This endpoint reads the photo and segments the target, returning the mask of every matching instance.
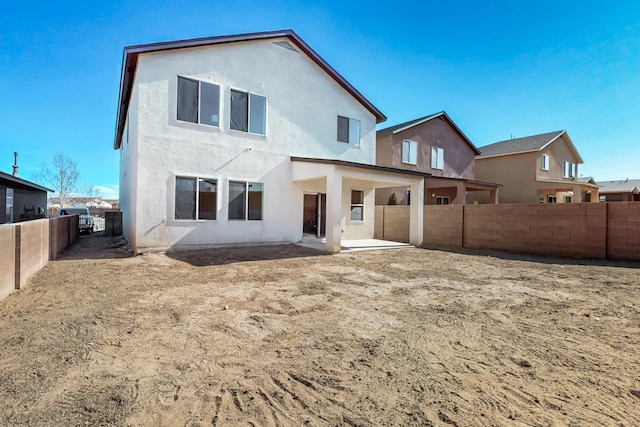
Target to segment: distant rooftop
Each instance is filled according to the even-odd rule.
[[[598,185],[601,185],[600,193],[636,193],[640,192],[640,179],[623,179],[625,180],[603,181],[598,181]]]
[[[566,131],[562,130],[537,135],[500,141],[479,148],[481,152],[481,156],[492,156],[497,155],[540,150],[553,141],[562,135]]]

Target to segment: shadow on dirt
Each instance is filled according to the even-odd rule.
[[[300,246],[293,244],[285,244],[281,245],[255,246],[248,247],[207,249],[176,252],[167,252],[166,256],[175,260],[185,262],[193,266],[200,267],[218,265],[223,265],[241,262],[254,261],[264,261],[323,256],[328,255],[327,253],[313,249]]]
[[[56,260],[102,259],[107,259],[124,258],[134,256],[133,252],[123,236],[100,236],[93,235],[89,236],[80,236],[76,242],[57,256]]]
[[[596,259],[565,258],[539,255],[523,254],[491,250],[464,248],[425,248],[428,249],[461,254],[466,255],[485,256],[508,260],[530,262],[543,264],[566,265],[598,266],[609,267],[640,268],[640,262],[604,260]]]

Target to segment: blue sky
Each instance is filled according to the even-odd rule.
[[[380,109],[388,118],[383,127],[444,110],[478,147],[504,139],[566,129],[585,161],[578,173],[600,180],[640,178],[640,4],[637,0],[611,2],[555,1],[518,2],[500,1],[349,2],[345,1],[186,1],[178,2],[113,0],[108,2],[67,1],[8,2],[0,11],[0,170],[10,173],[14,150],[19,152],[20,176],[27,179],[59,151],[76,161],[83,181],[101,189],[104,197],[117,197],[119,156],[112,148],[123,46],[128,45],[218,35],[291,28]]]

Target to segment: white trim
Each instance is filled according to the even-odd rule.
[[[441,112],[434,115],[425,118],[419,121],[398,129],[394,130],[391,134],[395,134],[419,125],[438,117],[444,115],[444,112]]]

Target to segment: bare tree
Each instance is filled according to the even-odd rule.
[[[58,196],[61,207],[65,207],[70,204],[72,196],[77,196],[78,191],[80,190],[79,175],[76,162],[60,153],[57,153],[50,165],[43,164],[40,170],[34,174],[36,181],[44,185],[53,189]]]

